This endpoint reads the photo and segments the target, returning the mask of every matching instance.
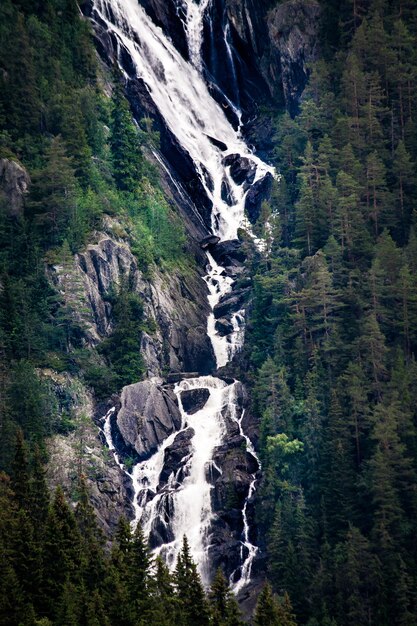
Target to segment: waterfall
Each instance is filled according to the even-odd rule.
[[[203,29],[203,20],[206,9],[211,2],[211,0],[200,0],[200,4],[196,4],[193,0],[184,0],[186,11],[186,21],[185,25],[190,58],[190,62],[200,71],[202,70],[201,52]]]
[[[173,44],[152,21],[137,0],[94,0],[93,16],[101,25],[105,24],[120,48],[129,54],[137,75],[143,82],[166,124],[184,150],[191,158],[206,194],[212,204],[211,222],[212,232],[222,241],[237,240],[238,229],[246,225],[244,212],[245,198],[250,185],[237,184],[232,177],[225,158],[235,154],[248,160],[253,170],[252,185],[274,170],[252,153],[237,130],[229,122],[221,105],[211,96],[204,79],[201,55],[204,15],[212,0],[183,0],[190,61],[185,61]],[[152,457],[135,465],[131,475],[134,491],[135,523],[140,520],[155,552],[162,554],[170,566],[174,565],[181,546],[183,534],[187,535],[193,557],[197,563],[204,582],[208,584],[210,577],[207,550],[210,543],[210,530],[214,515],[212,508],[210,474],[222,471],[213,464],[213,451],[222,443],[227,432],[226,417],[238,423],[239,431],[246,441],[248,453],[257,459],[253,446],[242,429],[242,416],[237,417],[237,382],[226,382],[214,375],[182,380],[174,389],[182,416],[181,429],[167,438]],[[218,368],[225,366],[242,346],[244,337],[244,308],[231,315],[232,332],[223,337],[216,331],[214,312],[208,316],[207,329],[213,348]],[[208,288],[208,299],[212,311],[222,298],[233,289],[234,281],[211,254],[207,252],[207,274],[204,279]],[[236,589],[240,589],[250,580],[251,568],[258,549],[250,543],[247,506],[255,488],[256,476],[252,476],[248,497],[243,508],[242,563]],[[207,402],[196,412],[188,412],[183,409],[182,393],[193,390],[206,390]],[[164,465],[167,455],[179,442],[185,450],[180,467],[162,480]],[[108,444],[120,465],[110,434],[110,414],[107,414],[103,430]],[[224,33],[232,67],[233,63],[229,42],[228,29]]]

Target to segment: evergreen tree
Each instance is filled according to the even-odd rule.
[[[210,623],[214,626],[242,626],[243,624],[237,602],[221,569],[218,569],[214,577],[208,596],[210,602],[211,614],[211,619]]]
[[[176,591],[181,610],[184,616],[184,622],[185,626],[194,626],[197,622],[203,626],[210,624],[209,610],[202,583],[195,564],[192,559],[187,538],[184,535],[182,549],[178,557],[175,572],[175,581]]]
[[[110,145],[112,153],[114,172],[114,177],[118,188],[123,191],[134,192],[138,187],[143,168],[143,161],[140,146],[138,132],[132,121],[130,110],[126,100],[124,96],[122,87],[119,77],[116,77],[112,100],[113,102]]]

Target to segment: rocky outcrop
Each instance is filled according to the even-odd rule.
[[[138,461],[146,459],[154,453],[160,444],[172,433],[179,429],[181,425],[181,417],[176,398],[171,388],[163,386],[162,379],[156,377],[127,386],[123,388],[120,401],[121,405],[116,418],[117,429],[119,436],[122,440],[122,445],[117,445],[117,449],[129,448],[135,451]]]
[[[56,397],[58,414],[71,416],[71,431],[66,434],[57,434],[47,440],[48,458],[47,481],[52,490],[59,485],[63,487],[69,499],[73,500],[79,488],[78,482],[80,473],[85,477],[91,501],[102,529],[108,537],[115,531],[119,518],[123,513],[128,519],[132,514],[132,486],[129,477],[123,472],[103,445],[102,436],[100,429],[101,420],[94,421],[94,402],[90,394],[79,381],[68,374],[62,374],[49,370],[43,370],[39,373],[47,383]]]
[[[242,157],[238,154],[229,154],[224,160],[224,164],[230,167],[230,174],[235,183],[239,185],[244,185],[244,189],[247,190],[254,181],[256,173],[256,167],[253,161],[245,157]]]
[[[119,223],[109,217],[105,224],[107,232],[96,234],[96,243],[91,243],[69,264],[56,264],[49,269],[51,278],[78,322],[87,345],[95,347],[106,337],[110,335],[113,329],[112,309],[108,296],[122,285],[139,294],[143,301],[145,318],[152,323],[147,325],[154,331],[142,331],[141,351],[149,376],[159,376],[163,370],[208,372],[212,368],[214,359],[210,342],[205,332],[208,309],[205,286],[197,271],[188,271],[185,276],[178,270],[173,269],[170,277],[156,267],[151,278],[145,278],[130,248]]]
[[[320,23],[320,15],[321,11],[319,3],[315,0],[288,0],[270,11],[268,15],[268,22],[269,34],[272,45],[278,53],[281,67],[281,77],[286,103],[291,112],[295,112],[309,75],[308,64],[317,57],[318,49],[318,31]]]
[[[7,212],[10,216],[17,217],[23,214],[24,200],[26,194],[27,194],[30,183],[30,178],[28,173],[24,167],[17,161],[4,158],[0,158],[0,201],[2,196],[5,201],[5,207]]]

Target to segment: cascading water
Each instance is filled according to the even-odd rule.
[[[229,122],[221,106],[213,99],[203,78],[201,52],[204,14],[211,0],[183,0],[190,62],[185,61],[172,43],[152,21],[136,0],[94,0],[93,17],[106,26],[118,43],[119,54],[123,48],[129,54],[138,77],[142,80],[166,124],[192,160],[206,194],[212,204],[211,222],[212,233],[222,241],[237,239],[238,229],[245,225],[244,207],[248,186],[234,182],[225,159],[231,155],[243,156],[250,162],[254,172],[252,185],[274,170],[251,153],[240,134]],[[188,538],[192,553],[205,583],[209,581],[209,566],[206,562],[212,519],[210,471],[221,471],[213,466],[213,451],[222,443],[227,433],[225,415],[238,423],[240,434],[245,438],[248,452],[257,460],[252,444],[242,430],[242,417],[237,417],[236,382],[229,383],[212,375],[183,380],[174,389],[182,415],[181,429],[167,438],[152,457],[136,465],[131,474],[134,490],[135,523],[140,520],[153,548],[164,556],[169,564],[175,563],[185,533]],[[218,368],[225,366],[242,346],[244,333],[244,309],[231,314],[232,332],[223,337],[216,331],[214,312],[209,315],[207,329],[213,348]],[[209,291],[208,299],[212,309],[232,290],[234,281],[208,252],[207,274],[204,279]],[[243,511],[242,562],[236,589],[241,589],[250,579],[251,568],[257,549],[249,540],[247,504],[255,488],[254,474]],[[188,452],[177,471],[161,480],[165,457],[181,436],[186,443]],[[198,389],[209,393],[204,407],[193,413],[184,411],[182,401],[183,392]],[[110,435],[110,413],[106,416],[103,430],[110,449],[115,449]],[[224,35],[230,53],[229,33],[226,27]]]

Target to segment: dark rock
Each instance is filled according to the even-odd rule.
[[[224,318],[221,318],[216,321],[215,325],[215,329],[218,333],[222,337],[227,335],[233,332],[233,324],[228,319]]]
[[[220,242],[210,247],[210,252],[217,263],[221,265],[227,265],[232,264],[237,261],[240,263],[245,260],[246,256],[242,248],[242,243],[238,240],[229,240]]]
[[[238,154],[232,154],[225,157],[224,162],[225,165],[230,167],[230,175],[236,184],[241,185],[245,183],[247,188],[253,183],[256,173],[256,166],[253,161],[246,157],[242,157]]]
[[[205,250],[210,246],[217,244],[220,240],[219,236],[213,235],[209,235],[203,239],[199,242],[202,249]]]
[[[117,414],[116,422],[120,434],[126,444],[134,448],[140,460],[146,459],[155,452],[160,443],[181,426],[181,417],[174,394],[167,388],[162,386],[162,380],[155,377],[144,381],[124,387],[121,396],[121,407]]]
[[[272,175],[268,172],[264,177],[251,186],[246,196],[245,203],[245,208],[248,218],[253,225],[259,217],[261,209],[262,202],[270,196],[273,180]]]
[[[266,16],[269,0],[216,0],[209,3],[204,24],[203,57],[206,69],[206,75],[217,88],[213,96],[222,103],[221,96],[226,99],[226,115],[237,108],[244,112],[244,117],[256,113],[257,103],[268,100],[272,94],[279,99],[280,81],[276,79],[280,72],[277,60],[270,53],[270,44],[266,21]]]
[[[285,98],[288,109],[293,113],[297,112],[299,101],[309,76],[308,65],[317,58],[319,37],[318,32],[320,25],[320,18],[321,9],[319,3],[315,0],[306,1],[302,0],[290,0],[269,11],[268,20],[269,35],[272,46],[278,51],[282,75],[282,81]]]
[[[206,135],[212,144],[219,148],[221,151],[225,151],[228,149],[227,145],[223,142],[209,135]]]
[[[175,46],[180,52],[185,59],[189,59],[187,40],[184,25],[184,19],[183,10],[178,4],[171,1],[163,0],[140,0],[140,2],[155,23],[160,26],[167,36],[174,42]]]
[[[192,451],[192,439],[195,433],[192,428],[187,428],[187,429],[177,434],[172,444],[165,449],[163,468],[160,475],[159,488],[160,489],[164,487],[172,474],[174,475],[177,483],[181,483],[185,477],[185,466]]]
[[[181,402],[184,410],[187,414],[191,415],[197,412],[203,408],[207,402],[210,395],[209,389],[205,388],[197,388],[199,389],[186,390],[181,392]]]
[[[171,542],[174,538],[170,523],[169,523],[173,515],[173,500],[171,492],[167,492],[162,494],[157,504],[156,509],[157,514],[154,518],[149,536],[149,545],[152,550],[164,544]]]
[[[221,196],[223,201],[230,206],[234,205],[236,201],[231,187],[229,182],[225,179],[222,181],[221,190]]]
[[[218,319],[225,317],[241,309],[249,294],[251,289],[244,289],[233,291],[225,296],[214,308],[213,311],[215,318]]]

